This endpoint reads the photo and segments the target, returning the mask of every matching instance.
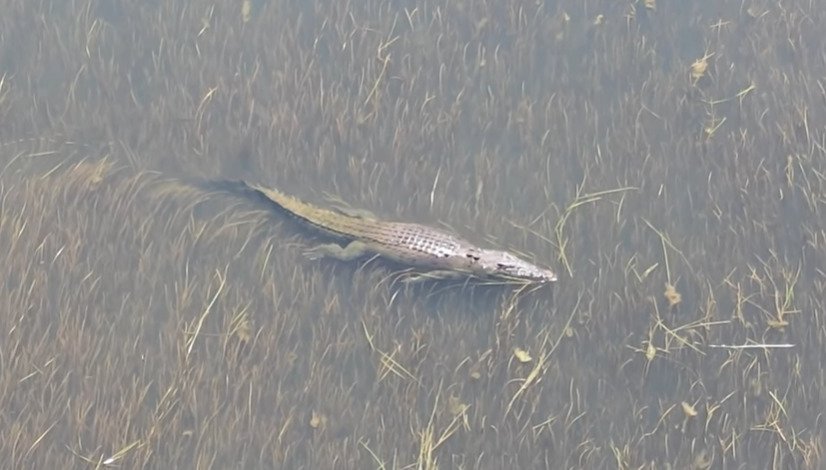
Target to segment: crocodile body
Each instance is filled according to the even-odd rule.
[[[255,196],[278,207],[285,212],[334,237],[350,240],[346,248],[335,245],[322,245],[317,252],[343,259],[353,259],[366,254],[376,254],[401,263],[429,270],[433,277],[439,278],[471,275],[534,282],[552,282],[558,280],[554,272],[524,260],[509,252],[481,248],[449,232],[421,224],[386,221],[363,215],[357,216],[312,205],[277,190],[240,182],[223,182],[231,189]]]

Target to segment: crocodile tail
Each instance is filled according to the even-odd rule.
[[[245,198],[270,209],[274,207],[281,211],[284,208],[266,194],[260,189],[242,180],[233,180],[222,179],[218,180],[207,180],[198,185],[203,189],[209,191],[218,191],[233,194]]]

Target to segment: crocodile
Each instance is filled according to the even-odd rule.
[[[371,215],[350,210],[330,210],[307,203],[273,188],[269,188],[241,181],[213,181],[223,189],[267,203],[330,236],[349,241],[347,245],[327,244],[319,246],[308,252],[316,257],[330,256],[343,260],[353,260],[369,254],[376,255],[413,267],[428,270],[423,275],[414,279],[442,279],[468,276],[535,283],[549,283],[557,280],[556,274],[551,270],[536,265],[506,251],[483,248],[447,231],[421,224],[380,220]]]

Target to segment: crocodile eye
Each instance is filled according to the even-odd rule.
[[[474,261],[479,261],[480,257],[476,255],[471,254],[473,253],[469,253],[465,255]]]

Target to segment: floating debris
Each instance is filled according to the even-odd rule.
[[[764,348],[768,349],[775,348],[790,348],[795,347],[795,344],[787,343],[778,343],[774,344],[760,343],[753,344],[732,345],[722,344],[711,344],[707,346],[711,348],[724,349],[755,349]]]
[[[514,348],[514,355],[519,362],[524,363],[528,363],[532,361],[532,358],[528,352],[522,349],[517,347],[518,348]]]
[[[693,417],[697,416],[698,412],[696,410],[694,406],[684,401],[681,404],[684,414],[688,417]]]
[[[654,347],[652,343],[649,342],[646,348],[645,355],[646,359],[649,361],[653,360],[655,357],[657,352],[656,347]]]
[[[665,283],[665,290],[664,295],[669,303],[669,307],[673,307],[677,305],[681,302],[681,294],[676,290],[675,286],[669,283]]]

